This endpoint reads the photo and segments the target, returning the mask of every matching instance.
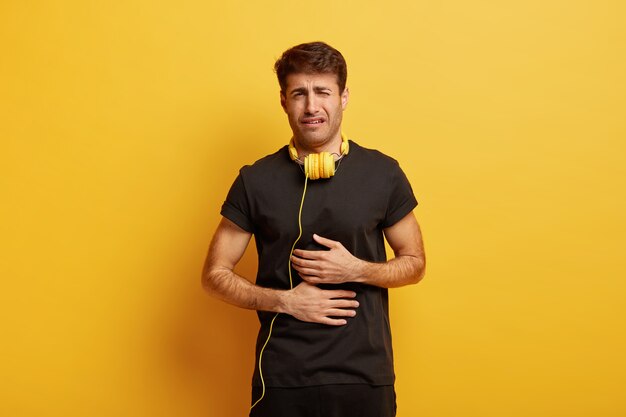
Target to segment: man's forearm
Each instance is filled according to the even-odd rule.
[[[354,317],[355,311],[359,304],[354,298],[357,294],[352,291],[342,290],[323,290],[303,282],[291,290],[279,290],[264,288],[253,284],[226,267],[215,267],[207,271],[203,276],[203,285],[207,291],[217,298],[234,305],[243,308],[289,314],[298,319],[304,321],[338,326],[348,324],[344,317]]]
[[[348,322],[341,317],[354,317],[358,302],[353,299],[357,296],[353,291],[341,290],[323,290],[307,283],[302,282],[292,289],[275,289],[265,288],[254,284],[234,272],[234,268],[243,255],[252,234],[245,231],[227,219],[222,219],[212,240],[202,273],[202,285],[211,295],[235,306],[248,309],[288,314],[302,321],[313,322],[330,325],[343,325]]]
[[[203,286],[210,294],[228,303],[242,308],[265,311],[278,312],[284,312],[284,290],[278,290],[261,287],[254,284],[225,267],[214,267],[208,269],[203,275]]]
[[[402,255],[383,263],[375,263],[359,260],[357,268],[355,272],[355,281],[380,287],[388,288],[399,287],[417,283],[423,278],[425,271],[425,261],[423,257],[408,255]]]

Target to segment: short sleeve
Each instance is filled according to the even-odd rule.
[[[227,218],[249,233],[253,233],[253,227],[250,212],[250,206],[243,178],[240,172],[229,190],[227,197],[221,208],[221,215]]]
[[[403,218],[408,214],[416,207],[418,203],[415,197],[411,186],[406,176],[396,161],[391,179],[390,188],[390,193],[386,215],[382,225],[383,228],[390,227]]]

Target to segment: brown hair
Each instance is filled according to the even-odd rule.
[[[340,52],[323,42],[312,42],[298,45],[286,50],[279,59],[275,62],[274,69],[277,75],[282,92],[286,91],[286,79],[289,74],[300,73],[314,74],[317,73],[331,73],[336,75],[340,94],[344,91],[347,78],[347,66],[344,58]]]

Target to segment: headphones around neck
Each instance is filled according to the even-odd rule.
[[[335,173],[335,161],[332,153],[326,152],[322,152],[318,154],[309,154],[301,162],[292,137],[288,147],[290,158],[294,161],[304,165],[305,176],[313,180],[321,178],[331,178]],[[347,138],[342,131],[341,136],[342,141],[340,149],[341,153],[338,159],[342,158],[349,153],[349,143]]]

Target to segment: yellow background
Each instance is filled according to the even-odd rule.
[[[1,277],[0,416],[246,416],[256,325],[255,312],[239,310],[212,299],[200,289],[200,269],[226,193],[239,168],[287,143],[290,131],[280,105],[272,64],[284,49],[301,42],[323,39],[343,52],[348,62],[351,100],[345,115],[345,132],[363,145],[383,150],[400,161],[421,203],[415,211],[425,236],[428,264],[426,277],[419,285],[392,291],[392,320],[396,356],[399,417],[626,416],[626,286],[625,282],[626,136],[626,8],[620,0],[543,1],[322,1],[311,3],[229,1],[4,1],[0,5],[0,273]],[[252,278],[255,255],[249,250],[239,270]]]

